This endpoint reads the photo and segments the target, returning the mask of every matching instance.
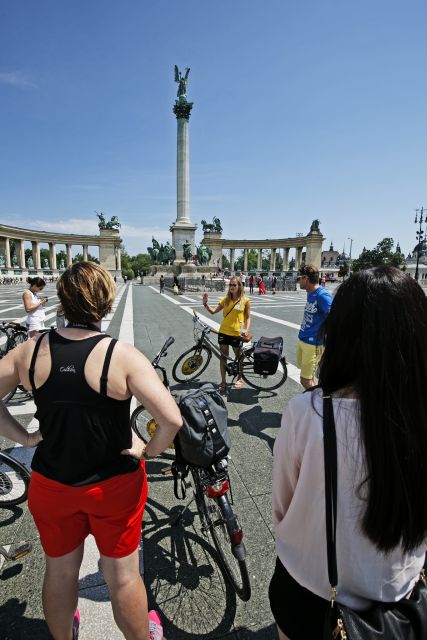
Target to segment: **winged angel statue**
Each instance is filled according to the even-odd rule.
[[[186,90],[190,68],[187,67],[185,70],[185,74],[184,77],[175,64],[175,81],[179,84],[177,94],[178,98],[186,98]]]

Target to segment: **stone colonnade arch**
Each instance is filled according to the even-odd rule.
[[[100,229],[100,235],[67,234],[26,229],[0,224],[0,275],[42,275],[47,273],[51,275],[59,275],[63,269],[72,264],[72,247],[76,245],[82,247],[83,259],[87,260],[89,246],[99,246],[99,263],[108,270],[114,276],[121,277],[121,255],[120,250],[121,240],[118,229]],[[57,265],[56,254],[56,245],[65,245],[66,253],[65,266]],[[49,245],[49,266],[42,265],[40,255],[40,247],[41,243]],[[25,260],[25,242],[31,242],[32,251],[31,260]],[[10,245],[13,240],[15,244],[15,252],[12,257]]]
[[[298,270],[301,265],[303,250],[305,246],[306,251],[305,264],[313,264],[320,269],[321,265],[321,261],[322,245],[324,238],[319,229],[311,229],[309,233],[305,236],[299,236],[292,238],[253,240],[233,240],[223,239],[221,233],[209,232],[205,232],[202,243],[212,250],[211,263],[216,266],[221,264],[222,255],[224,250],[229,250],[230,254],[230,259],[231,271],[234,271],[235,254],[236,250],[243,250],[243,270],[248,271],[248,254],[249,250],[253,249],[258,251],[258,256],[257,271],[262,271],[262,253],[263,249],[268,249],[271,251],[270,258],[270,271],[276,271],[276,261],[277,251],[283,250],[283,271],[287,271],[289,267],[289,253],[290,249],[295,249],[296,256],[295,261],[295,269]]]

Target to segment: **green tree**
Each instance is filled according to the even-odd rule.
[[[347,262],[343,262],[339,269],[338,276],[343,278],[347,276],[349,269]]]
[[[247,272],[252,271],[257,269],[257,260],[258,262],[257,252],[255,249],[251,249],[248,251]],[[243,254],[235,261],[236,270],[244,271],[244,256]]]
[[[145,275],[148,271],[151,265],[151,259],[149,254],[138,254],[130,259],[131,267],[135,274],[140,273]]]
[[[83,254],[81,253],[77,253],[73,259],[72,262],[74,263],[83,261]],[[88,254],[88,261],[94,262],[98,264],[99,264],[99,259],[93,256],[89,253]]]
[[[230,262],[227,257],[226,257],[223,253],[221,262],[222,268],[223,269],[230,269]]]
[[[352,261],[352,270],[357,271],[366,269],[377,266],[386,265],[394,266],[398,268],[402,267],[404,263],[404,258],[401,253],[393,251],[394,243],[393,238],[385,238],[379,242],[375,248],[370,250],[365,248],[359,256],[360,257]]]

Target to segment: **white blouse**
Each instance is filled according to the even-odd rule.
[[[281,427],[274,446],[273,491],[273,517],[278,557],[291,575],[299,584],[326,600],[330,597],[327,564],[324,480],[323,425],[323,403],[320,389],[294,397],[289,403],[283,414]],[[426,549],[426,545],[406,555],[401,548],[396,548],[386,556],[376,548],[362,532],[360,526],[364,503],[357,490],[364,477],[364,456],[359,434],[358,400],[346,398],[334,399],[333,403],[337,438],[338,476],[337,530],[338,601],[355,609],[367,608],[373,600],[390,602],[399,600],[412,589],[423,566]]]

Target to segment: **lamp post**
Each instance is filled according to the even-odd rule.
[[[352,264],[351,260],[352,248],[353,239],[349,237],[348,238],[350,241],[349,261],[349,269],[348,274],[350,277],[351,273],[351,268]]]
[[[421,250],[421,246],[424,238],[424,231],[422,227],[423,223],[427,222],[427,212],[424,216],[424,209],[422,206],[421,209],[416,209],[416,214],[414,222],[415,224],[419,224],[419,228],[416,232],[417,242],[417,255],[415,275],[415,280],[418,281],[419,277],[419,262]],[[417,218],[419,213],[419,219]]]

